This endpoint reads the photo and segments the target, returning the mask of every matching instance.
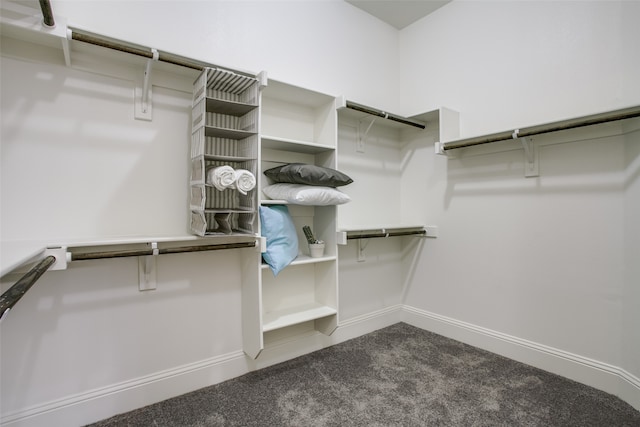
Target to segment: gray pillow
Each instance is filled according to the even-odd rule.
[[[265,175],[277,183],[288,183],[309,185],[318,186],[337,187],[346,185],[354,182],[351,178],[342,172],[329,168],[309,164],[297,163],[292,163],[272,168],[264,171]]]

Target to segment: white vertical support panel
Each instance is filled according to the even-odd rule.
[[[260,243],[253,249],[243,249],[241,257],[242,275],[242,322],[243,350],[250,358],[256,359],[264,348],[262,318],[262,279],[260,258],[262,249],[265,249],[264,239],[260,239]]]
[[[459,112],[443,107],[439,108],[439,142],[444,142],[452,140],[459,138]]]

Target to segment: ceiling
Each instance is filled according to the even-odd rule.
[[[453,0],[355,0],[344,0],[347,2],[391,25],[398,29],[401,29],[420,19]]]

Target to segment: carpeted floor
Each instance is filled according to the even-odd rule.
[[[400,323],[353,340],[209,387],[93,424],[97,427],[114,426],[448,426],[640,426],[640,412],[614,396],[543,371],[405,324]]]

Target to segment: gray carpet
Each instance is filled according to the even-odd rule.
[[[400,323],[353,340],[209,387],[102,421],[93,426],[471,426],[640,426],[640,412],[614,396],[520,363],[405,324]]]

